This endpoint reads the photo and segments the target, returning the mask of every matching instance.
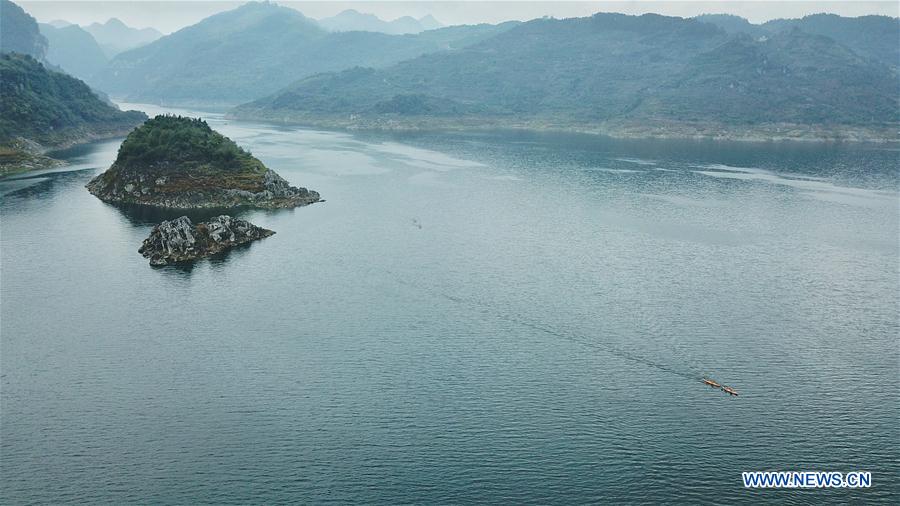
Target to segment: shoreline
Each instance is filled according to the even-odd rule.
[[[223,116],[229,120],[252,121],[345,131],[396,132],[437,132],[494,131],[498,130],[596,135],[617,139],[678,140],[762,143],[783,142],[827,143],[860,143],[891,144],[900,143],[900,130],[852,126],[813,126],[789,124],[769,124],[750,127],[669,122],[645,123],[606,123],[590,124],[555,122],[551,120],[510,120],[503,118],[401,118],[397,117],[385,118],[350,116],[319,116],[264,114],[231,110]]]
[[[101,133],[89,132],[74,136],[66,134],[60,142],[49,145],[41,144],[28,139],[19,138],[7,145],[0,146],[0,152],[5,156],[0,156],[0,179],[33,171],[63,167],[67,162],[48,155],[50,153],[71,148],[79,145],[126,136],[136,126],[132,126]],[[4,161],[5,157],[15,158],[11,161]]]

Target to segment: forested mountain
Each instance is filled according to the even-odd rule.
[[[83,28],[91,34],[103,50],[107,57],[111,58],[119,53],[148,44],[164,35],[153,28],[146,28],[140,29],[129,27],[117,18],[112,18],[103,23],[93,23]]]
[[[900,64],[900,19],[884,16],[865,16],[850,18],[829,14],[817,14],[798,19],[768,21],[764,26],[772,32],[798,28],[807,33],[826,36],[850,48],[862,56],[876,59],[895,68]]]
[[[900,65],[900,19],[874,15],[855,17],[843,17],[832,14],[816,14],[797,19],[777,19],[761,24],[753,24],[743,18],[731,15],[718,14],[697,16],[697,20],[717,25],[730,33],[745,33],[754,37],[774,35],[797,28],[807,33],[826,36],[850,48],[861,56],[876,59],[894,68]]]
[[[372,14],[362,13],[352,9],[348,9],[334,16],[318,20],[321,26],[330,31],[363,31],[378,32],[390,34],[413,34],[442,27],[443,25],[430,15],[417,19],[410,16],[406,16],[390,21],[383,20]]]
[[[233,112],[238,116],[364,127],[409,127],[455,125],[543,126],[618,131],[641,131],[659,135],[708,135],[717,128],[744,129],[761,125],[814,125],[817,129],[837,124],[881,128],[898,123],[897,77],[887,67],[867,59],[831,39],[794,30],[758,39],[743,34],[731,35],[713,25],[694,20],[651,15],[598,14],[588,18],[534,20],[460,51],[429,54],[382,69],[357,69],[309,77],[272,96],[241,106]]]
[[[40,33],[37,23],[33,17],[28,14],[19,6],[8,0],[0,0],[0,52],[14,52],[28,55],[41,60],[46,52],[48,43],[46,38]]]
[[[45,148],[61,146],[112,135],[123,134],[146,118],[144,114],[136,111],[124,112],[103,101],[83,82],[66,74],[50,70],[34,57],[43,57],[47,40],[40,34],[36,21],[13,3],[1,0],[3,43],[0,54],[0,174],[51,165],[55,162],[41,154]]]
[[[71,143],[84,138],[97,137],[125,131],[138,124],[146,118],[144,114],[136,111],[123,112],[100,100],[84,82],[65,74],[48,70],[39,62],[29,56],[15,53],[3,53],[0,57],[0,144],[4,144],[17,137],[22,137],[48,146]]]
[[[48,42],[48,49],[45,56],[46,61],[60,68],[66,72],[80,79],[90,82],[92,76],[103,69],[109,60],[92,36],[78,25],[70,25],[62,27],[55,27],[49,24],[40,24],[40,31],[46,38]]]
[[[643,120],[663,118],[669,121],[702,122],[712,120],[728,124],[789,123],[807,125],[847,125],[896,126],[900,116],[898,109],[898,79],[886,66],[875,64],[828,38],[795,30],[774,34],[765,40],[757,40],[745,35],[740,35],[713,50],[695,57],[681,73],[668,80],[653,93],[644,94],[640,102],[627,116]]]
[[[235,104],[270,94],[300,78],[322,72],[341,70],[357,66],[382,67],[432,51],[465,46],[507,29],[512,25],[459,26],[404,36],[367,32],[329,32],[295,10],[267,3],[251,3],[236,9],[215,15],[145,46],[118,55],[97,78],[97,86],[113,95],[125,96],[134,101],[204,104]]]

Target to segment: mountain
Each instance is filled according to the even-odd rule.
[[[236,104],[270,94],[305,76],[359,66],[382,67],[429,52],[460,47],[507,29],[512,25],[481,25],[434,30],[415,35],[392,35],[368,32],[328,32],[296,10],[269,3],[250,3],[236,9],[217,14],[147,45],[118,55],[96,79],[97,86],[114,95],[126,96],[133,101],[211,105]]]
[[[443,25],[430,15],[417,19],[409,16],[405,16],[392,21],[385,21],[372,14],[361,13],[351,8],[331,17],[320,19],[319,24],[328,30],[336,32],[351,31],[362,31],[377,32],[389,34],[413,34],[442,27]]]
[[[38,58],[42,58],[47,46],[47,39],[40,34],[37,22],[16,5],[4,0],[0,0],[2,19],[2,44],[0,55],[0,175],[26,170],[53,166],[59,162],[42,154],[49,148],[62,147],[92,139],[124,134],[147,117],[136,111],[123,112],[100,98],[83,82],[64,73],[48,69]]]
[[[461,50],[424,55],[383,69],[356,69],[308,77],[273,95],[236,108],[232,116],[361,128],[412,128],[494,126],[588,130],[623,135],[660,136],[724,136],[757,137],[850,135],[860,129],[896,137],[898,119],[897,76],[886,66],[860,56],[829,38],[792,30],[767,38],[755,39],[744,34],[730,35],[713,25],[694,20],[652,15],[600,14],[587,18],[533,20]]]
[[[106,66],[108,59],[101,48],[89,33],[77,25],[70,25],[58,28],[48,24],[39,24],[40,31],[48,41],[48,49],[45,57],[47,62],[80,79],[90,81],[91,77]]]
[[[770,21],[761,26],[771,32],[782,32],[796,27],[807,33],[826,36],[850,48],[862,56],[875,59],[896,69],[900,63],[900,18],[873,15],[849,18],[830,14],[817,14],[798,19]]]
[[[28,14],[19,6],[8,0],[0,0],[0,52],[14,52],[28,55],[41,60],[46,52],[48,43],[46,38],[40,33],[37,23],[33,17]]]
[[[109,58],[128,50],[148,44],[160,38],[163,34],[152,28],[137,29],[128,26],[116,18],[111,18],[105,23],[94,23],[83,28],[91,34]]]
[[[714,24],[730,33],[744,33],[754,37],[770,36],[797,28],[807,33],[829,37],[864,57],[875,59],[896,69],[900,63],[900,19],[891,17],[874,15],[857,17],[843,17],[831,14],[816,14],[797,19],[777,19],[758,25],[738,16],[722,14],[708,14],[695,17],[698,21]]]
[[[0,57],[0,88],[2,92],[0,106],[0,143],[15,137],[22,137],[44,144],[54,146],[68,144],[83,136],[100,136],[127,130],[145,119],[143,113],[133,111],[123,112],[100,100],[84,82],[65,74],[47,70],[41,63],[29,56],[12,53],[3,53]]]
[[[101,100],[84,82],[66,74],[47,69],[35,56],[41,57],[48,42],[40,33],[37,22],[18,6],[6,0],[0,0],[2,11],[2,39],[4,43],[0,55],[0,145],[8,146],[15,143],[38,144],[53,146],[67,145],[82,140],[126,131],[144,119],[143,113],[134,111],[123,112]]]
[[[418,19],[419,24],[421,25],[424,30],[432,30],[444,27],[445,26],[430,14]]]
[[[30,56],[16,53],[2,53],[0,57],[0,173],[27,168],[35,168],[52,161],[41,155],[46,148],[61,147],[93,139],[122,135],[145,119],[145,114],[135,111],[123,112],[99,99],[84,82],[65,74],[48,70],[39,62]]]
[[[651,95],[645,97],[629,114],[631,118],[702,123],[714,118],[719,122],[732,125],[751,124],[841,125],[895,128],[900,118],[897,93],[898,79],[886,66],[876,65],[827,37],[809,34],[797,29],[776,34],[764,40],[758,40],[745,35],[739,35],[720,47],[694,58],[684,70]]]
[[[62,28],[64,27],[73,25],[74,24],[64,20],[57,19],[46,23],[56,28]]]
[[[739,16],[728,14],[704,14],[694,17],[694,19],[701,22],[713,24],[721,28],[728,33],[732,34],[741,33],[745,33],[752,36],[761,36],[770,34],[771,33],[760,25],[753,24],[748,20]]]

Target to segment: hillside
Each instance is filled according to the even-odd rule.
[[[48,43],[46,38],[40,33],[37,23],[33,17],[28,14],[19,6],[8,0],[0,0],[0,52],[14,52],[31,56],[38,59],[42,59],[46,52]]]
[[[762,26],[771,32],[781,32],[796,28],[811,34],[826,36],[847,47],[862,56],[877,60],[896,69],[900,62],[900,19],[873,15],[850,18],[829,14],[815,14],[800,19],[774,20],[766,23]]]
[[[246,206],[273,208],[297,207],[319,201],[319,195],[304,188],[292,188],[286,181],[232,141],[215,131],[204,120],[175,116],[156,116],[131,132],[120,146],[116,160],[109,169],[92,180],[87,186],[90,192],[104,201],[172,208],[200,208]]]
[[[708,23],[654,15],[599,14],[589,18],[534,20],[460,51],[425,55],[381,70],[357,69],[309,77],[273,95],[239,107],[231,113],[237,117],[306,122],[329,126],[364,128],[417,128],[490,126],[575,129],[622,135],[717,136],[752,138],[831,136],[859,129],[877,129],[884,135],[896,135],[890,127],[898,122],[897,77],[885,66],[872,62],[830,39],[793,30],[767,39],[755,39],[743,34],[731,35]]]
[[[461,46],[506,29],[509,25],[499,26],[486,25],[447,28],[414,35],[391,35],[369,32],[350,32],[330,33],[296,10],[267,3],[252,3],[211,17],[140,48],[117,55],[96,81],[98,87],[115,96],[126,96],[129,100],[159,103],[212,104],[236,104],[270,94],[303,77],[322,72],[342,70],[356,66],[382,67],[429,52]]]
[[[84,136],[101,136],[126,131],[145,119],[144,114],[136,111],[123,112],[100,100],[85,83],[68,75],[47,70],[44,66],[29,56],[14,54],[1,54],[0,62],[0,140],[7,140],[13,137],[24,137],[45,145],[57,145],[70,143]]]
[[[80,79],[90,82],[91,78],[107,64],[108,60],[103,51],[91,35],[79,26],[75,25],[70,25],[58,28],[48,24],[40,24],[40,31],[48,41],[48,49],[45,57],[46,61],[60,68],[64,71]]]
[[[896,69],[900,62],[900,19],[874,15],[855,17],[843,17],[831,14],[816,14],[797,19],[777,19],[761,24],[753,24],[743,18],[733,15],[715,14],[698,16],[697,20],[716,25],[730,33],[744,33],[753,37],[770,36],[790,31],[796,28],[810,34],[825,36],[851,49],[861,56],[877,60]]]
[[[123,112],[99,99],[84,82],[65,74],[48,70],[40,63],[30,56],[13,53],[0,54],[0,150],[3,154],[0,158],[0,174],[25,167],[37,168],[44,159],[38,159],[46,148],[65,146],[94,139],[122,135],[145,119],[145,114],[135,111]]]

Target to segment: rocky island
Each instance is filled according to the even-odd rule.
[[[227,208],[243,206],[261,208],[292,208],[321,201],[318,192],[291,186],[287,181],[228,138],[215,131],[203,120],[178,116],[161,115],[147,121],[129,134],[120,147],[117,158],[110,168],[90,181],[86,186],[92,194],[107,202],[146,205],[164,208],[188,209],[193,208]]]
[[[170,221],[164,221],[154,227],[138,252],[150,260],[151,265],[158,266],[191,261],[216,254],[240,245],[271,236],[274,232],[254,225],[244,220],[237,219],[227,215],[223,215],[202,223],[194,224],[186,215]]]

